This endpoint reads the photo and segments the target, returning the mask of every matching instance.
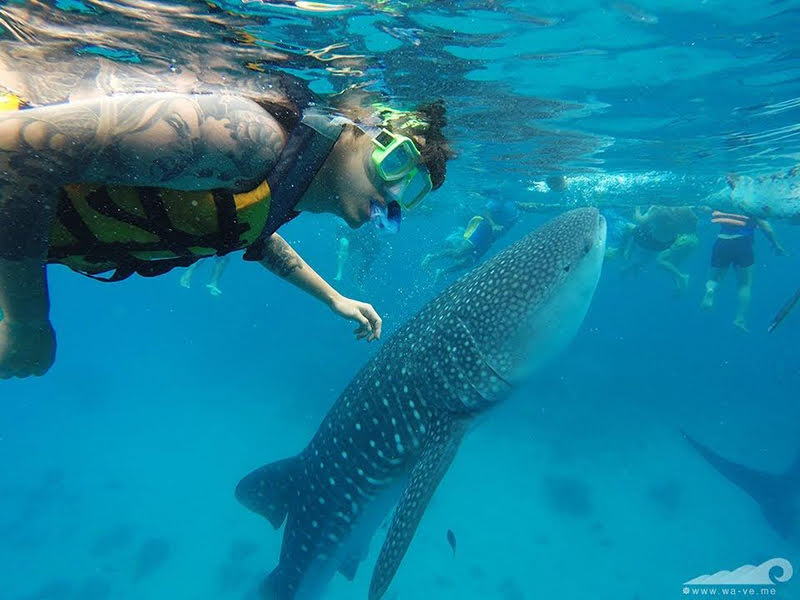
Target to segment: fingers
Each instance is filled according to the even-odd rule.
[[[371,330],[368,325],[364,325],[366,326],[361,326],[354,330],[357,340],[360,340],[366,338],[371,335]]]
[[[0,369],[0,380],[7,380],[15,378],[20,378],[22,379],[30,377],[32,375],[39,376],[44,374],[48,369],[44,369],[40,372],[33,368],[23,365],[13,363]]]
[[[361,311],[356,311],[352,318],[359,322],[359,326],[354,330],[357,340],[359,340],[367,338],[367,342],[372,333],[372,328],[368,319],[363,315]]]
[[[382,319],[377,313],[371,305],[364,303],[358,303],[356,306],[357,311],[353,314],[352,318],[360,323],[359,327],[353,331],[358,340],[365,339],[369,342],[380,338],[382,331]]]
[[[333,308],[341,317],[356,321],[360,324],[354,331],[357,339],[365,339],[369,342],[380,338],[382,333],[382,319],[371,305],[366,303],[343,298],[340,302],[336,303]]]
[[[370,304],[365,304],[362,308],[362,315],[368,320],[372,333],[372,337],[367,341],[371,341],[374,339],[380,339],[382,331],[382,319]]]
[[[33,367],[32,367],[29,374],[38,377],[42,376],[47,373],[51,365],[51,364],[39,363]]]

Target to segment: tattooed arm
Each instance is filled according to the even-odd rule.
[[[47,255],[50,231],[60,188],[66,183],[83,182],[170,187],[174,189],[226,188],[236,192],[252,188],[265,178],[285,143],[286,134],[276,121],[253,101],[233,96],[221,95],[138,94],[103,98],[0,114],[0,309],[4,315],[0,325],[0,378],[43,374],[52,364],[56,342],[49,320],[49,305],[44,264]]]
[[[49,321],[49,309],[44,262],[46,258],[49,234],[60,185],[77,175],[81,149],[93,132],[93,123],[78,119],[67,129],[57,120],[41,120],[21,112],[4,114],[0,120],[0,272],[0,309],[2,313],[0,324],[0,378],[44,374],[53,363],[55,352],[55,336]]]
[[[268,270],[291,283],[300,289],[326,304],[337,314],[347,319],[357,321],[359,325],[355,332],[358,339],[367,338],[367,342],[380,338],[383,321],[371,305],[344,297],[332,287],[308,265],[290,245],[279,234],[272,234],[266,241],[264,249],[264,257],[260,262]]]

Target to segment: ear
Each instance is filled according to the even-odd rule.
[[[418,134],[406,133],[407,137],[409,137],[420,150],[426,146],[426,138]]]

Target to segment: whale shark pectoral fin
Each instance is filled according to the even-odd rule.
[[[372,575],[369,593],[369,600],[379,600],[387,590],[406,552],[429,502],[442,478],[448,469],[456,453],[467,427],[467,420],[441,420],[430,428],[428,440],[417,462],[412,469],[407,483],[394,514],[391,526],[382,547]]]
[[[275,529],[280,528],[287,516],[291,499],[291,494],[294,490],[293,481],[296,473],[299,469],[300,461],[296,456],[265,465],[247,475],[237,484],[235,495],[238,501],[250,510],[267,518]]]
[[[741,489],[758,503],[764,516],[772,528],[784,538],[789,538],[797,525],[796,507],[793,501],[798,492],[798,482],[800,482],[800,456],[785,474],[779,475],[754,469],[727,459],[718,454],[708,447],[682,432],[683,436],[689,443],[711,466],[732,483]]]
[[[288,584],[290,582],[295,583],[298,574],[289,572],[285,566],[279,564],[262,582],[258,590],[258,596],[259,600],[294,600],[296,592],[296,590],[293,586]]]

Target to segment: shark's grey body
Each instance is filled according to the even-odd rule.
[[[791,219],[793,223],[800,222],[800,167],[794,167],[788,170],[754,176],[742,175],[727,175],[726,180],[727,186],[709,195],[703,203],[716,209],[742,213],[756,217],[776,219]]]
[[[276,529],[287,520],[279,563],[262,585],[262,597],[277,600],[318,599],[337,569],[351,580],[373,533],[394,505],[398,506],[372,576],[369,599],[378,600],[386,591],[409,545],[430,498],[453,459],[464,432],[475,416],[508,396],[515,382],[567,344],[585,316],[600,274],[605,245],[605,221],[594,208],[574,210],[555,219],[451,285],[394,334],[377,355],[357,375],[334,404],[308,446],[295,457],[264,466],[244,478],[237,487],[237,498],[248,508],[266,517]]]
[[[758,504],[766,520],[775,531],[784,538],[800,543],[800,452],[790,467],[784,473],[776,474],[758,470],[726,459],[708,447],[684,433],[684,437],[695,450],[718,472],[753,498]]]

